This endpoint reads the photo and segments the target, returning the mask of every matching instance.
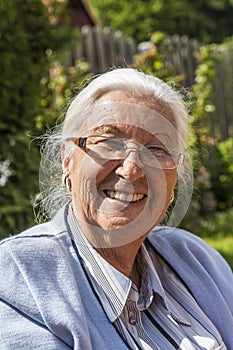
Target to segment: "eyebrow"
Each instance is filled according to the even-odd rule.
[[[104,133],[112,133],[118,135],[116,136],[120,136],[122,133],[118,127],[110,124],[104,124],[106,125],[99,126],[94,129],[95,134],[98,135],[102,135]]]
[[[98,126],[93,129],[93,134],[97,136],[104,136],[104,134],[114,134],[112,135],[118,137],[122,137],[125,135],[121,132],[123,131],[116,125],[112,124],[105,124]],[[162,132],[152,135],[149,131],[145,131],[147,132],[152,136],[154,144],[164,145],[168,145],[168,147],[171,147],[173,145],[173,141],[170,136],[165,133],[160,133]]]
[[[103,124],[105,125],[97,126],[97,127],[93,129],[94,134],[98,136],[100,135],[100,136],[104,134],[105,133],[111,133],[119,137],[120,137],[123,135],[122,131],[118,126],[111,124]],[[158,133],[156,134],[151,134],[152,138],[161,142],[161,138],[163,140],[164,137],[170,139],[169,135],[168,135],[164,133]],[[150,135],[149,131],[145,131],[148,132]]]

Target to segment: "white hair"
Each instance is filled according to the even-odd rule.
[[[82,119],[83,111],[95,105],[99,98],[105,94],[116,90],[127,91],[145,96],[151,97],[151,100],[164,102],[172,111],[177,124],[178,133],[185,143],[187,142],[188,133],[187,120],[187,111],[181,95],[171,88],[171,86],[155,76],[149,75],[132,68],[121,68],[112,70],[99,76],[90,82],[88,86],[79,93],[73,100],[66,114],[63,129],[63,135],[69,134],[71,129],[73,128],[73,123],[77,128],[77,118],[81,117],[79,121],[81,125]]]
[[[176,91],[171,86],[155,76],[149,75],[132,68],[118,68],[107,72],[94,78],[72,101],[65,116],[63,123],[53,129],[53,131],[44,136],[44,141],[41,148],[42,154],[40,172],[40,185],[41,193],[37,198],[40,203],[39,220],[42,216],[47,219],[53,217],[61,206],[71,200],[71,194],[63,185],[61,180],[62,176],[61,145],[62,140],[66,139],[66,135],[70,134],[74,127],[77,128],[82,122],[82,116],[85,116],[84,110],[94,107],[99,98],[109,92],[120,90],[132,92],[134,94],[151,98],[152,102],[160,101],[170,108],[176,121],[177,130],[185,145],[187,144],[188,134],[188,114],[182,96]],[[65,155],[70,154],[73,149],[69,141],[65,145]]]

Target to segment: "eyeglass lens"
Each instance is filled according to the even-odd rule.
[[[144,165],[157,168],[170,169],[176,168],[179,163],[180,155],[173,155],[167,152],[163,148],[155,147],[147,148],[146,146],[142,146],[138,144],[134,141],[132,142],[128,140],[120,139],[103,139],[103,136],[88,136],[85,143],[86,150],[89,155],[93,157],[112,160],[121,160],[127,157],[130,152],[137,152],[139,156],[140,160]]]

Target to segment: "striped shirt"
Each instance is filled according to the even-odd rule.
[[[138,350],[142,349],[149,350],[155,349],[162,350],[172,350],[176,349],[187,350],[227,350],[218,331],[212,323],[205,315],[182,282],[170,267],[156,253],[150,245],[142,244],[136,258],[136,262],[141,276],[141,288],[139,292],[134,283],[105,260],[89,243],[79,229],[77,222],[70,207],[68,219],[76,246],[83,261],[84,268],[106,314],[126,343],[129,349]]]

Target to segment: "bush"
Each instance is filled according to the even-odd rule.
[[[220,223],[218,213],[232,207],[233,203],[233,155],[233,138],[223,141],[213,133],[212,127],[214,118],[216,119],[215,81],[217,72],[216,67],[221,60],[221,56],[217,53],[223,51],[223,47],[227,49],[232,45],[232,38],[220,45],[215,44],[202,46],[198,57],[198,66],[196,70],[195,82],[188,93],[187,98],[188,107],[191,108],[191,114],[190,125],[192,132],[192,136],[190,140],[190,147],[193,151],[194,179],[194,191],[190,207],[186,216],[181,224],[181,226],[197,233],[204,233],[202,222],[212,222],[213,231],[209,230],[208,233],[213,235],[225,230],[225,225],[220,230]],[[178,74],[173,67],[167,64],[169,53],[165,50],[163,44],[166,38],[166,34],[158,32],[153,34],[150,41],[151,45],[151,49],[135,57],[134,66],[148,73],[152,73],[166,81],[173,81],[174,88],[180,89],[185,79],[184,75]],[[228,232],[233,234],[233,228]]]
[[[11,0],[7,1],[1,1],[0,6],[1,17],[0,26],[0,73],[1,77],[0,96],[1,101],[0,118],[0,137],[1,141],[0,152],[0,188],[1,192],[0,207],[0,238],[18,232],[34,223],[32,204],[34,197],[38,192],[38,173],[40,158],[39,147],[32,141],[32,137],[44,133],[46,125],[53,125],[60,112],[60,108],[55,107],[53,87],[54,80],[51,75],[51,68],[57,55],[58,51],[65,48],[65,43],[72,49],[73,33],[64,25],[59,27],[56,21],[64,9],[65,4],[55,1],[51,1],[49,7],[44,6],[41,0]],[[66,18],[63,14],[63,23]]]
[[[196,207],[195,216],[209,217],[213,212],[225,210],[232,207],[233,203],[233,184],[232,180],[233,170],[232,165],[233,139],[229,138],[223,142],[220,135],[217,131],[219,126],[214,128],[214,124],[219,124],[217,113],[215,85],[218,72],[216,67],[221,63],[222,58],[221,51],[227,51],[230,47],[231,43],[227,42],[226,44],[216,45],[208,45],[201,48],[199,59],[199,64],[196,71],[195,83],[192,88],[195,98],[195,103],[192,112],[192,127],[195,135],[194,144],[197,154],[198,161],[195,163],[196,167],[195,172],[195,187],[197,190],[194,195],[193,199],[196,203],[191,210]],[[225,91],[226,99],[229,91]],[[228,80],[233,80],[230,76]],[[191,213],[190,217],[195,215]]]

